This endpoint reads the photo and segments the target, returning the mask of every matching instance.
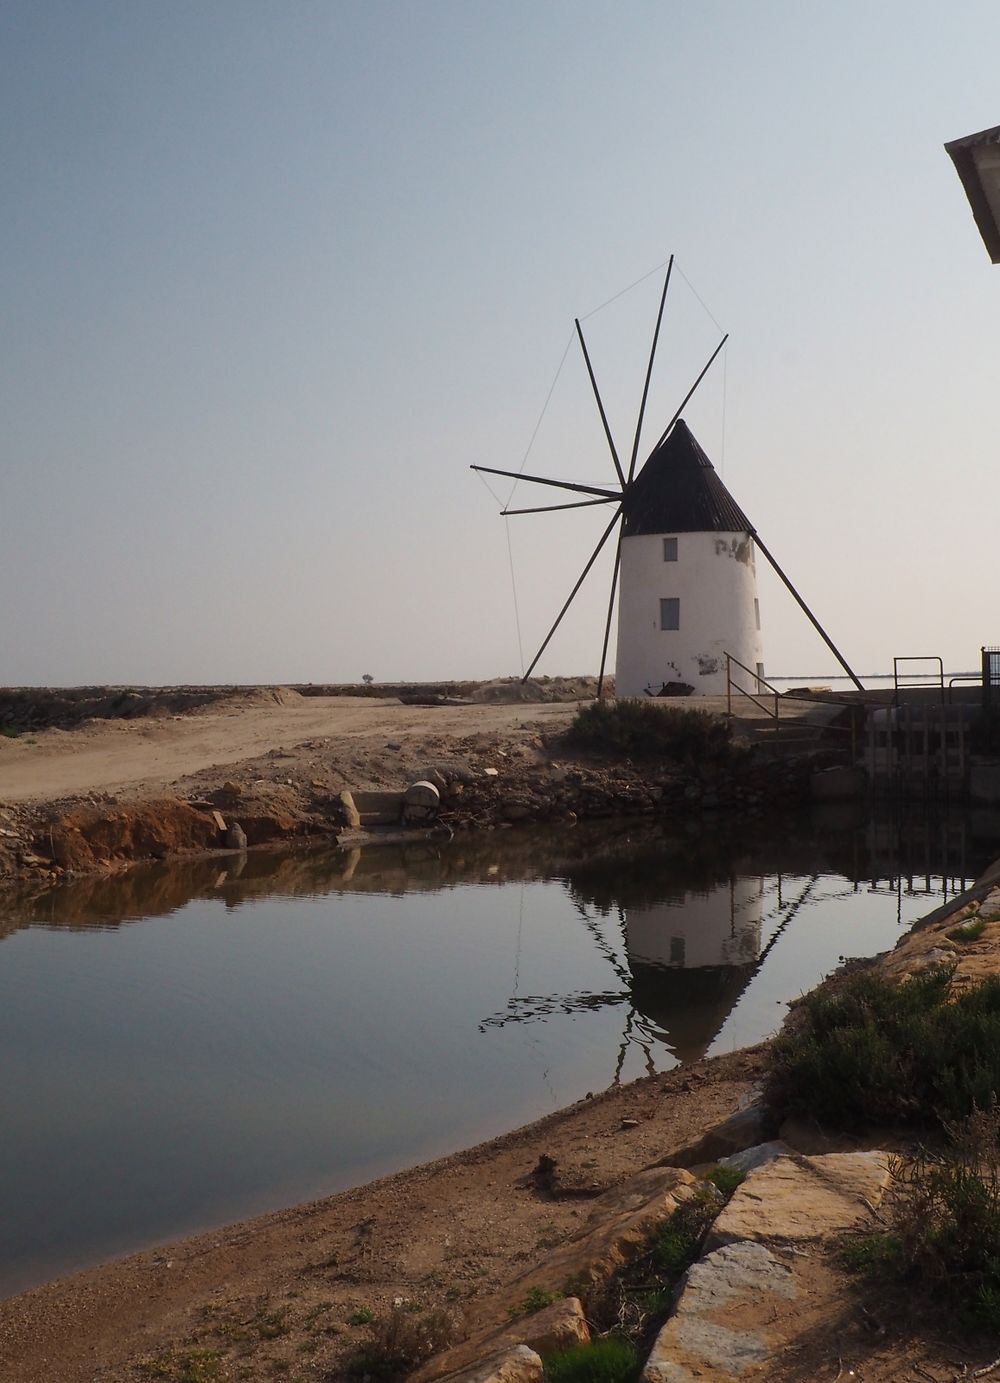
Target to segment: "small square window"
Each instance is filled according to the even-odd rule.
[[[679,598],[661,598],[660,603],[660,629],[666,631],[674,631],[679,630]]]
[[[759,599],[754,597],[754,609],[756,629],[759,631],[761,627],[760,620],[760,614]]]
[[[678,537],[665,537],[663,540],[663,555],[664,561],[678,561]]]

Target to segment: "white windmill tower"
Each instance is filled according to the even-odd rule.
[[[690,688],[697,695],[725,695],[727,676],[727,653],[759,680],[764,674],[752,527],[683,420],[678,420],[648,459],[626,495],[621,536],[616,691],[619,698],[658,693],[663,687]]]
[[[589,497],[562,504],[501,511],[505,516],[615,504],[613,516],[522,680],[528,679],[613,531],[619,530],[597,690],[601,696],[616,592],[621,578],[616,669],[617,697],[656,695],[672,683],[701,695],[726,694],[727,654],[745,669],[736,680],[764,677],[754,553],[759,548],[859,691],[863,686],[817,621],[731,495],[680,416],[729,337],[723,336],[637,474],[636,468],[648,392],[673,263],[671,255],[662,291],[627,473],[620,463],[578,318],[575,325],[617,477],[618,488],[582,484],[475,465],[470,469],[546,485]]]

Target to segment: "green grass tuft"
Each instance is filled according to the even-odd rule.
[[[548,1291],[536,1286],[529,1289],[522,1300],[510,1308],[508,1314],[510,1318],[515,1319],[536,1313],[562,1299],[565,1294],[557,1291]]]
[[[720,1165],[711,1170],[704,1179],[711,1183],[722,1195],[726,1201],[730,1199],[737,1188],[746,1178],[746,1173],[736,1167]]]
[[[632,1383],[639,1375],[640,1360],[634,1345],[629,1340],[613,1335],[593,1340],[590,1344],[574,1346],[549,1358],[545,1365],[546,1383]]]
[[[948,938],[957,942],[969,942],[979,940],[985,930],[987,919],[981,916],[977,916],[961,923],[947,933]]]

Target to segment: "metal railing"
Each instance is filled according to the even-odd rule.
[[[835,705],[852,710],[849,724],[827,724],[822,727],[823,734],[846,735],[850,737],[852,761],[858,755],[858,722],[852,708],[862,707],[866,713],[880,704],[874,698],[862,700],[853,692],[841,695],[831,691],[811,691],[807,693],[781,692],[765,679],[726,651],[727,697],[727,715],[733,717],[733,692],[749,700],[774,722],[775,734],[780,733],[781,720],[780,707],[782,703],[801,702]],[[757,695],[735,681],[731,673],[734,666],[752,678],[757,690]],[[762,688],[773,697],[773,709],[762,700]],[[791,723],[786,714],[785,724]]]
[[[725,654],[726,660],[727,694],[727,715],[732,716],[732,694],[734,690],[747,698],[765,714],[774,720],[777,732],[779,719],[779,699],[780,693],[755,671],[750,669],[727,651]],[[772,712],[768,706],[750,691],[734,682],[732,675],[732,666],[739,668],[754,680],[758,694],[762,685],[774,698],[774,708]]]
[[[907,662],[930,662],[938,664],[938,677],[936,681],[921,683],[910,682],[901,689],[906,690],[908,686],[912,689],[923,687],[935,687],[940,689],[941,704],[945,704],[945,688],[943,660],[937,655],[904,655],[893,657],[894,704],[899,704],[900,682],[899,664]]]

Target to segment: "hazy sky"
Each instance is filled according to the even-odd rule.
[[[306,681],[506,675],[521,671],[505,522],[470,463],[519,468],[578,315],[584,316],[675,253],[678,261],[649,408],[645,455],[724,328],[732,339],[686,417],[737,499],[859,672],[885,669],[895,654],[940,653],[951,668],[975,668],[981,643],[1000,643],[996,530],[1000,484],[1000,268],[991,267],[943,142],[1000,122],[1000,5],[941,0],[624,0],[410,0],[314,3],[310,0],[0,0],[0,279],[5,327],[0,348],[0,683]],[[509,520],[524,656],[530,659],[607,521],[605,510]],[[661,281],[656,274],[585,323],[620,447],[628,452]],[[570,348],[530,455],[528,470],[602,482],[613,472],[577,348]],[[760,572],[766,666],[771,673],[825,673],[834,662],[769,573]],[[610,545],[538,670],[596,671],[610,572]],[[519,504],[554,495],[522,484]]]

